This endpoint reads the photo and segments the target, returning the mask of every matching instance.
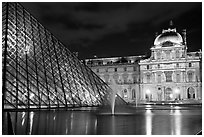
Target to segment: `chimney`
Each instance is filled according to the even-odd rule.
[[[158,36],[158,32],[155,32],[155,38]]]
[[[174,21],[170,20],[169,25],[171,28],[173,26],[173,22]]]
[[[183,40],[183,44],[186,45],[187,44],[186,39],[186,29],[184,29],[182,30]]]

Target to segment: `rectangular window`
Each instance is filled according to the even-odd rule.
[[[115,68],[115,72],[117,72],[117,68]]]
[[[192,63],[189,63],[189,67],[192,67]]]
[[[158,78],[158,83],[161,83],[161,75],[159,73]]]
[[[180,75],[178,74],[176,74],[176,81],[179,82],[180,82]]]
[[[169,60],[170,58],[170,51],[166,51],[166,59]]]
[[[161,57],[161,53],[159,52],[157,52],[157,59],[160,59]]]
[[[175,55],[176,53],[176,58],[179,58],[179,51],[177,49],[176,51]]]
[[[193,74],[194,73],[190,72],[188,74],[188,81],[191,82],[193,81]]]
[[[147,83],[150,83],[150,74],[148,74],[146,75],[147,79]]]

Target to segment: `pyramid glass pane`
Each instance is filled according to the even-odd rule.
[[[3,104],[4,108],[13,108],[17,109],[24,108],[41,108],[64,107],[96,106],[102,105],[110,103],[110,99],[113,92],[107,84],[105,83],[73,54],[58,40],[18,3],[3,3],[2,6],[2,67],[2,77],[3,85],[2,90],[3,94]],[[125,103],[118,95],[115,103]]]

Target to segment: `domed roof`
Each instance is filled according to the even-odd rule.
[[[174,43],[178,44],[182,44],[183,42],[182,36],[178,33],[177,34],[176,29],[167,29],[169,30],[164,30],[161,32],[163,33],[156,37],[156,38],[154,42],[155,47],[156,46],[166,42]]]

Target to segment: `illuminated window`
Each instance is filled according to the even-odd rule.
[[[192,87],[191,87],[187,89],[188,93],[188,98],[191,99],[195,98],[195,89]]]

